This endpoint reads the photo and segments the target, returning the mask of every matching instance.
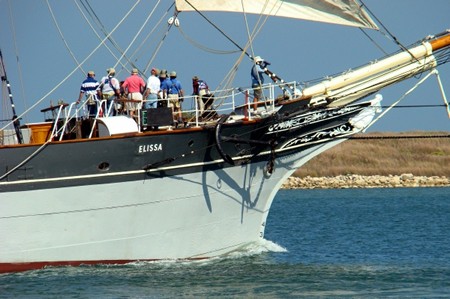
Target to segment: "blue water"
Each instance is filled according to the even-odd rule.
[[[450,296],[450,188],[408,188],[404,189],[294,190],[281,190],[275,199],[268,220],[265,237],[267,241],[251,246],[242,251],[223,258],[207,261],[184,263],[140,263],[118,266],[95,266],[50,268],[42,270],[0,275],[0,297],[9,298],[168,298],[179,297],[202,298],[208,297],[247,298],[350,297],[395,297],[422,298]]]

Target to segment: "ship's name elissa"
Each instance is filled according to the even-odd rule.
[[[151,144],[139,145],[138,149],[138,153],[144,153],[151,152],[162,151],[163,148],[161,143],[154,143],[156,144]]]

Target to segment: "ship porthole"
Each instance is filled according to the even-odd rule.
[[[110,164],[107,162],[102,162],[98,165],[98,169],[102,171],[108,171],[110,167]]]

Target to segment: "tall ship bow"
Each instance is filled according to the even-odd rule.
[[[171,107],[171,98],[163,92],[156,97],[157,107],[146,108],[146,102],[150,101],[151,88],[147,84],[141,101],[126,96],[126,84],[114,91],[114,99],[82,97],[77,101],[69,102],[58,100],[42,108],[45,97],[34,104],[44,115],[44,121],[22,123],[25,116],[16,110],[4,61],[1,55],[2,84],[11,113],[2,123],[0,149],[0,230],[3,240],[0,249],[0,272],[20,271],[52,266],[110,263],[119,264],[137,261],[204,259],[224,255],[261,241],[264,237],[267,217],[274,197],[285,180],[310,159],[370,127],[381,115],[382,89],[421,74],[437,74],[437,68],[449,60],[450,31],[425,38],[411,46],[360,67],[310,83],[285,80],[271,69],[271,64],[252,52],[252,38],[242,47],[226,33],[224,37],[237,47],[238,59],[232,70],[239,72],[237,65],[245,61],[260,69],[261,75],[270,80],[245,87],[224,86],[201,92],[179,94],[182,113]],[[162,44],[171,29],[180,27],[184,14],[200,16],[220,32],[224,33],[206,14],[211,11],[256,15],[266,18],[279,17],[300,19],[379,30],[363,3],[347,0],[297,1],[221,1],[177,0],[168,10],[171,14],[156,52],[146,64],[134,59],[120,46],[118,63],[108,70],[108,76],[118,68],[150,78],[150,65],[157,65]],[[110,32],[100,41],[99,48],[108,41],[115,45]],[[212,70],[205,65],[194,64],[195,69]],[[135,111],[126,107],[139,103]],[[78,63],[73,75],[86,61]],[[95,113],[90,113],[89,106],[96,106]],[[231,72],[226,83],[235,75]],[[166,51],[180,51],[169,47]]]

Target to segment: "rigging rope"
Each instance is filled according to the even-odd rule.
[[[122,50],[112,37],[113,36],[109,36],[108,35],[107,31],[95,12],[90,5],[89,2],[84,3],[80,0],[80,2],[82,5],[85,11],[89,14],[90,18],[96,22],[104,36],[108,36],[109,41],[119,53],[123,54]],[[101,40],[100,36],[96,31],[83,12],[80,6],[75,1],[76,5],[77,5],[78,9],[83,16],[86,21],[89,25],[96,36]],[[105,46],[115,59],[117,60],[117,58],[108,46],[105,43]],[[118,65],[116,64],[113,66],[115,67]],[[125,57],[128,61],[129,61],[127,57]],[[123,63],[122,66],[124,67]]]
[[[197,48],[203,50],[203,51],[215,54],[232,54],[239,53],[242,51],[238,50],[231,50],[225,51],[227,50],[221,50],[210,48],[198,42],[191,38],[182,30],[181,26],[179,26],[178,29],[184,38],[191,44]]]
[[[17,45],[17,40],[15,27],[13,14],[12,11],[12,6],[10,1],[8,1],[9,12],[9,16],[11,25],[11,31],[13,38],[13,43],[16,57],[16,61],[18,69],[18,73],[20,85],[20,88],[22,96],[22,103],[25,109],[26,109],[28,105],[26,101],[27,97],[26,96],[23,77],[21,64],[19,58],[19,51]]]
[[[127,53],[132,46],[143,30],[153,14],[154,10],[153,10],[151,14],[148,15],[148,16],[140,28],[137,32],[136,34],[131,41],[128,47],[125,49],[124,53],[120,59],[121,60],[123,56],[124,58],[125,53]],[[130,62],[133,67],[135,67],[133,63],[131,62]],[[139,0],[138,0],[137,3],[141,1]],[[141,72],[140,72],[141,74],[143,73]]]
[[[167,39],[168,34],[174,23],[169,23],[165,32],[164,33],[164,34],[157,46],[152,56],[148,62],[144,70],[147,71],[150,67],[151,64],[165,41],[166,37]],[[175,12],[174,17],[175,19],[178,13],[178,12]],[[170,9],[173,5],[172,6],[168,8]],[[162,21],[162,18],[159,20]],[[166,13],[167,15],[167,10]]]
[[[412,92],[420,85],[426,80],[433,74],[436,73],[436,70],[433,70],[430,72],[417,83],[400,97],[398,100],[393,103],[384,111],[378,116],[370,122],[364,130],[364,132],[380,119],[394,107],[407,96]]]
[[[172,3],[172,4],[160,18],[151,31],[147,35],[143,40],[136,50],[132,55],[133,56],[143,47],[145,43],[159,26],[161,23],[165,18],[175,3]],[[168,29],[167,28],[165,32],[164,32],[163,36],[158,44],[151,57],[147,63],[143,71],[144,75],[147,72],[154,60],[156,56],[163,44],[168,33]]]
[[[228,89],[231,85],[236,75],[239,66],[242,62],[244,54],[245,55],[252,59],[255,55],[253,49],[253,41],[257,34],[258,34],[269,17],[268,14],[264,19],[262,13],[260,16],[252,32],[250,33],[248,22],[244,7],[244,2],[241,0],[241,4],[244,17],[244,21],[246,25],[248,40],[244,48],[239,45],[230,37],[222,30],[211,21],[202,13],[195,8],[188,0],[185,1],[214,28],[218,31],[227,39],[239,49],[242,54],[238,58],[227,74],[217,87],[216,90],[221,89]],[[186,37],[180,28],[180,31],[185,37],[190,43],[194,42],[187,37]],[[250,48],[251,50],[251,56],[246,50]],[[266,6],[269,2],[266,0]],[[233,51],[228,53],[234,53]],[[207,50],[206,46],[204,49]],[[265,8],[264,6],[263,12]]]
[[[392,39],[402,50],[410,54],[411,57],[417,61],[419,61],[410,51],[410,50],[403,45],[387,28],[378,18],[368,7],[363,1],[364,0],[360,0],[361,3],[363,7],[367,8],[366,9],[375,19],[381,26]]]
[[[248,56],[250,57],[251,56],[247,53],[246,53],[244,49],[231,38],[222,30],[207,18],[206,16],[190,3],[190,1],[186,0],[185,1],[201,16],[211,25],[217,30],[226,38],[232,43],[239,49],[243,52]]]
[[[84,74],[86,74],[85,70],[83,69],[72,50],[70,48],[65,38],[57,21],[52,9],[48,0],[46,0],[47,6],[49,10],[50,14],[58,32],[63,42],[71,57],[72,57],[76,64],[82,72]]]
[[[44,95],[41,99],[37,100],[34,104],[19,115],[18,116],[19,120],[23,116],[27,114],[37,106],[43,102],[46,98],[56,90],[72,76],[78,70],[80,66],[76,66],[69,74],[52,89]],[[115,31],[125,19],[131,12],[133,10],[130,10],[124,17],[113,29],[109,34],[109,35],[104,38],[85,59],[81,61],[80,65],[82,65],[95,54],[95,53],[104,43],[107,38],[115,32]],[[1,128],[1,130],[5,129],[7,127],[12,124],[12,121],[11,121]],[[140,0],[133,7],[133,8],[137,5]]]
[[[91,22],[88,19],[76,1],[74,0],[80,12],[94,33],[102,43],[99,45],[104,45],[113,56],[117,62],[114,66],[115,67],[120,63],[126,70],[126,65],[121,62],[122,58],[123,58],[134,67],[129,58],[125,54],[125,53],[115,42],[112,38],[112,32],[107,33],[99,19],[98,19],[97,23],[100,23],[100,26],[105,36],[106,37],[102,39],[95,29]],[[126,19],[137,6],[141,0],[138,0],[121,20],[114,28],[113,31],[115,31]],[[121,55],[120,59],[115,55],[105,42],[108,39],[112,44],[119,52]],[[94,19],[89,11],[83,3],[83,5],[86,11],[91,15],[91,19]],[[94,14],[96,17],[95,13]]]
[[[367,33],[363,28],[359,28],[362,33],[379,49],[383,54],[387,56],[388,55],[390,54],[388,53],[377,43],[376,43],[374,39],[370,37]]]
[[[245,22],[248,39],[248,42],[247,42],[252,54],[251,57],[255,57],[256,56],[254,52],[253,45],[253,41],[263,26],[266,22],[268,18],[268,16],[265,17],[265,19],[261,25],[258,24],[262,21],[262,15],[260,15],[255,25],[252,33],[250,35],[250,31],[246,12],[245,11],[244,2],[245,1],[241,0],[241,5],[243,13],[244,22]],[[268,1],[266,0],[262,10],[263,11],[265,10],[268,4]],[[255,61],[252,62],[255,64]]]

